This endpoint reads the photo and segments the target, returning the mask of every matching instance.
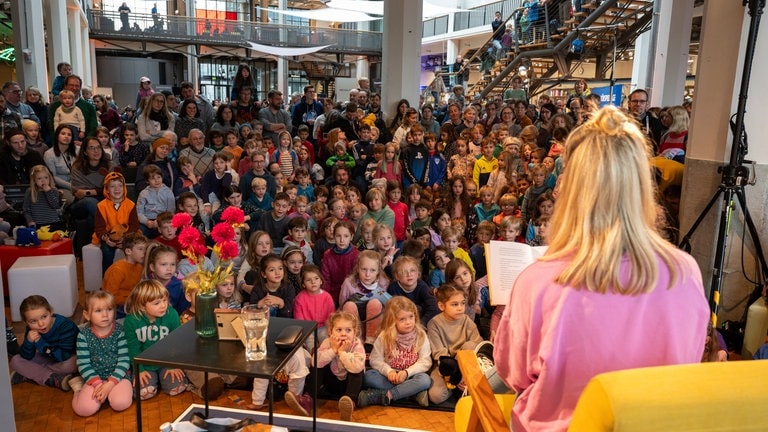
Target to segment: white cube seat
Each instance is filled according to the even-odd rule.
[[[92,244],[88,244],[82,248],[82,260],[84,283],[84,288],[86,292],[92,292],[101,290],[103,277],[102,272],[102,252],[99,246]],[[118,249],[115,255],[115,261],[124,258],[124,254],[122,250]]]
[[[70,254],[29,257],[22,257],[17,260],[8,271],[9,297],[10,301],[11,315],[13,321],[22,321],[19,307],[24,299],[32,295],[41,295],[45,297],[53,308],[55,313],[68,317],[73,315],[78,303],[78,291],[75,256]]]

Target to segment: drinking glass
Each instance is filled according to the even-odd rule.
[[[245,345],[245,356],[247,361],[255,361],[265,359],[267,351],[267,332],[269,320],[269,308],[251,304],[244,306],[241,311],[241,318],[244,326],[246,342]]]

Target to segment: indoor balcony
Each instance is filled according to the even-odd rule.
[[[119,13],[95,10],[91,10],[88,16],[90,27],[90,37],[99,40],[114,42],[170,43],[181,43],[225,47],[249,48],[249,42],[276,47],[293,47],[297,48],[330,45],[321,52],[330,53],[350,53],[381,56],[382,51],[382,35],[378,32],[312,27],[307,27],[226,20],[218,20],[171,15],[161,15],[155,20],[152,15],[131,13],[129,17],[129,27],[123,28]]]

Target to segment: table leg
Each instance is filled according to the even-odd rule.
[[[274,393],[274,377],[271,377],[269,381],[269,424],[273,426],[273,415]]]
[[[137,398],[136,403],[137,432],[142,432],[142,427],[141,404],[140,389],[139,368],[139,364],[134,360],[133,368],[134,378],[135,393]]]
[[[312,365],[311,365],[314,370],[313,377],[314,382],[313,391],[313,411],[312,418],[313,424],[312,431],[315,432],[317,431],[317,401],[318,379],[318,370],[315,361],[312,361]],[[318,350],[318,328],[319,327],[315,326],[314,333],[314,349],[312,358],[316,358],[315,357]]]
[[[206,389],[204,396],[205,406],[205,414],[206,420],[209,416],[209,400],[208,393],[209,389],[207,384],[208,382],[208,372],[204,370],[204,381]]]

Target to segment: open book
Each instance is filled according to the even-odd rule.
[[[512,288],[518,276],[522,270],[532,263],[547,250],[547,246],[537,246],[533,247],[523,243],[500,241],[490,241],[485,247],[485,254],[487,267],[490,301],[492,305],[506,305],[509,299]]]

